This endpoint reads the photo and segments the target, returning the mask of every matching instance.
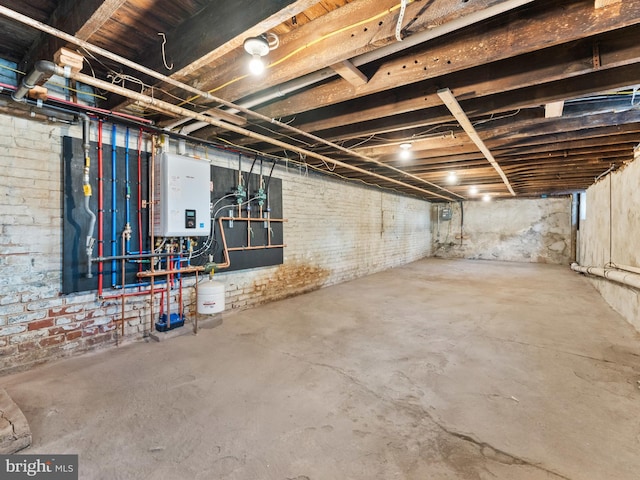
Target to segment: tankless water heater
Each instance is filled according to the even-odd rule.
[[[210,207],[210,164],[206,161],[167,153],[163,153],[156,160],[154,172],[155,176],[154,195],[154,235],[160,237],[173,237],[208,236],[211,228]]]

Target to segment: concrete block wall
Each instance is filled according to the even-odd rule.
[[[61,139],[63,135],[81,136],[80,128],[0,115],[0,215],[2,222],[0,237],[0,373],[33,365],[47,360],[115,344],[116,338],[121,342],[141,339],[148,330],[150,304],[147,296],[127,298],[124,309],[125,337],[119,336],[122,305],[119,299],[98,299],[95,291],[61,296],[62,214],[62,174]],[[430,203],[364,186],[341,182],[292,165],[287,168],[277,167],[273,175],[283,179],[283,213],[289,220],[285,227],[285,262],[281,266],[215,274],[226,286],[227,312],[294,295],[400,265],[429,255],[431,247],[430,226]],[[185,281],[184,303],[188,311],[194,307],[194,283],[192,279]],[[235,168],[237,156],[218,156],[212,163]],[[177,303],[174,292],[172,311]],[[160,299],[156,296],[155,313]],[[210,149],[206,157],[214,157]],[[201,148],[195,152],[204,155]]]
[[[438,221],[438,208],[443,209],[443,204],[432,206],[433,213],[432,220],[433,255],[437,257],[479,259],[560,264],[569,264],[571,253],[571,200],[569,196],[557,198],[517,199],[494,200],[490,202],[474,201],[464,201],[461,207],[460,203],[444,204],[452,208],[453,214],[451,221]],[[461,219],[463,215],[463,224],[461,233]]]
[[[586,217],[580,220],[578,261],[581,265],[603,267],[611,262],[640,268],[640,251],[638,247],[638,238],[640,238],[640,169],[640,152],[636,150],[635,160],[623,168],[604,177],[587,190],[586,201]],[[591,282],[609,304],[640,332],[640,296],[638,290],[601,278],[589,277]]]

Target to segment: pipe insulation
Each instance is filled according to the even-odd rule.
[[[204,121],[214,126],[226,129],[233,132],[292,151],[338,166],[406,188],[431,196],[435,196],[447,200],[454,200],[447,196],[421,188],[387,176],[333,159],[327,156],[296,146],[287,143],[216,119],[172,104],[95,78],[81,73],[75,73],[58,66],[50,62],[55,69],[56,74],[63,75],[85,84],[120,95],[145,104],[152,108],[164,110],[182,116],[187,116],[196,120]]]
[[[237,104],[230,102],[150,69],[92,44],[0,5],[0,14],[76,45],[164,82],[194,94],[207,100],[241,112],[249,116],[272,124],[326,145],[375,164],[382,168],[390,170],[453,196],[463,199],[466,197],[455,193],[415,175],[409,173],[373,158],[364,155],[264,115]],[[197,118],[190,115],[184,115],[173,109],[164,109],[168,112],[187,117],[236,132],[238,132],[230,127],[242,125],[246,123],[245,119],[218,109],[208,112],[210,116],[215,116],[227,122],[212,123],[208,121],[209,116],[201,115]],[[513,5],[505,11],[530,2],[533,0],[508,0],[503,3]],[[453,202],[453,198],[420,189],[421,192],[436,196]],[[277,146],[285,145],[287,149],[300,152],[288,144],[281,142]],[[73,78],[65,74],[63,69],[57,74]],[[491,12],[495,15],[500,12],[489,9],[484,9]],[[395,182],[388,177],[378,176],[385,180]],[[415,41],[419,43],[421,33],[417,35]],[[412,42],[403,42],[403,45],[411,46]],[[156,103],[156,110],[164,110]],[[89,85],[96,86],[86,81],[78,80]],[[164,101],[164,105],[175,106]],[[478,20],[472,15],[468,15],[475,18],[471,24]],[[103,85],[113,85],[104,81]],[[463,21],[458,28],[465,26]],[[104,89],[113,93],[118,93],[112,90]],[[119,93],[128,98],[132,98],[127,95]],[[90,79],[95,77],[83,76]],[[302,153],[308,155],[307,151]],[[276,145],[273,141],[269,142]]]
[[[593,266],[581,266],[576,263],[572,263],[570,268],[574,271],[604,278],[633,288],[640,289],[640,274]]]

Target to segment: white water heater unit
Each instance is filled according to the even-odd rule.
[[[161,237],[173,237],[208,236],[211,228],[210,205],[210,167],[209,162],[192,158],[166,153],[162,153],[156,160],[154,172],[155,177],[154,194],[154,235]]]

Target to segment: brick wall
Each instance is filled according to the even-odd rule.
[[[26,367],[46,360],[115,344],[123,304],[117,299],[98,299],[94,291],[61,296],[62,187],[61,135],[80,136],[81,129],[0,115],[0,216],[3,222],[0,237],[0,372]],[[283,179],[283,210],[286,218],[284,264],[280,266],[216,274],[216,278],[226,284],[227,320],[232,321],[229,312],[308,291],[406,263],[430,255],[430,203],[368,187],[345,183],[292,165],[287,168],[277,167],[273,175]],[[118,341],[130,341],[142,339],[149,325],[149,297],[129,297],[124,304],[125,336]],[[187,280],[184,298],[187,309],[193,308],[193,280]],[[228,158],[221,156],[211,161],[216,164],[236,168],[236,155]]]

